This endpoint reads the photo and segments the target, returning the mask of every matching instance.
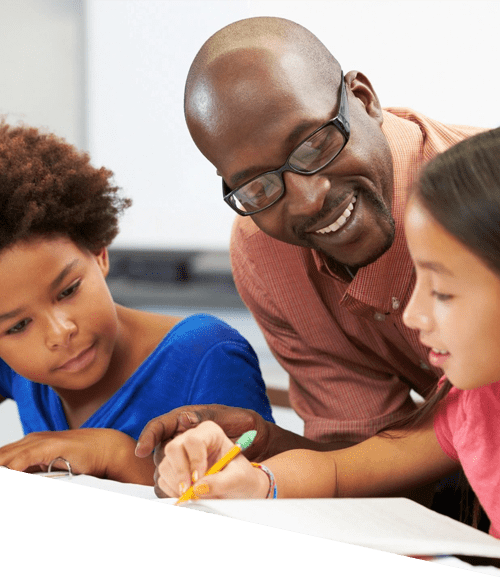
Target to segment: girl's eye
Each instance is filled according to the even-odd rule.
[[[453,296],[449,294],[441,293],[434,290],[431,293],[433,297],[434,297],[438,300],[444,302],[449,300],[453,298]]]
[[[73,295],[78,289],[81,283],[81,280],[78,280],[78,281],[60,293],[58,299],[63,299]]]
[[[25,329],[31,321],[31,319],[24,319],[18,323],[7,331],[7,334],[16,334],[24,331]]]

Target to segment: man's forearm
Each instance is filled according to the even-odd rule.
[[[258,460],[262,461],[282,452],[294,449],[308,449],[323,452],[346,448],[355,444],[344,441],[335,441],[324,443],[315,441],[282,428],[277,425],[273,425],[266,449],[260,455]]]

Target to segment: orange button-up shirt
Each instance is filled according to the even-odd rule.
[[[392,247],[374,263],[359,270],[350,283],[336,275],[317,251],[280,242],[263,233],[249,217],[237,217],[233,227],[231,242],[231,256],[234,278],[241,297],[256,319],[273,354],[290,376],[289,391],[291,405],[305,423],[305,436],[316,441],[358,442],[374,434],[382,427],[406,414],[414,405],[409,393],[411,388],[426,398],[434,389],[441,372],[427,365],[427,349],[420,344],[417,333],[403,325],[402,314],[411,295],[415,279],[403,229],[404,209],[409,189],[423,163],[457,142],[480,131],[472,127],[444,125],[408,109],[395,108],[384,110],[383,130],[392,151],[394,168],[394,187],[392,211],[397,228]]]

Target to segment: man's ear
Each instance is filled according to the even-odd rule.
[[[109,270],[109,257],[107,248],[104,247],[94,252],[94,256],[99,267],[104,277],[107,277]]]
[[[349,71],[345,76],[345,82],[347,87],[361,103],[365,109],[368,115],[378,120],[381,125],[383,120],[382,109],[379,100],[368,78],[362,73],[358,71]]]

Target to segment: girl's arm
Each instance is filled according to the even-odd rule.
[[[391,433],[392,437],[376,436],[352,447],[335,451],[321,452],[300,449],[284,452],[263,462],[273,473],[277,484],[278,497],[295,498],[330,497],[367,497],[396,496],[416,487],[422,486],[445,476],[458,468],[458,464],[447,456],[440,447],[434,432],[431,418],[416,430]],[[269,479],[261,469],[254,468],[241,454],[218,474],[204,477],[206,470],[232,447],[232,443],[215,423],[206,422],[176,438],[166,446],[164,458],[158,468],[158,485],[168,496],[178,496],[191,484],[192,474],[197,481],[194,486],[199,495],[205,498],[265,498],[269,488]]]
[[[154,485],[154,464],[152,458],[142,459],[136,457],[134,452],[136,443],[133,438],[120,431],[111,429],[83,428],[79,429],[51,432],[41,432],[31,433],[20,440],[0,448],[0,464],[15,470],[31,472],[46,470],[51,461],[58,457],[62,457],[70,463],[74,474],[85,474],[131,483]]]
[[[371,497],[394,496],[405,494],[408,490],[423,486],[444,477],[457,469],[459,465],[445,454],[438,443],[433,427],[433,417],[416,429],[403,431],[392,431],[383,436],[378,435],[351,447],[325,453],[303,450],[287,451],[264,462],[275,475],[279,497]]]

